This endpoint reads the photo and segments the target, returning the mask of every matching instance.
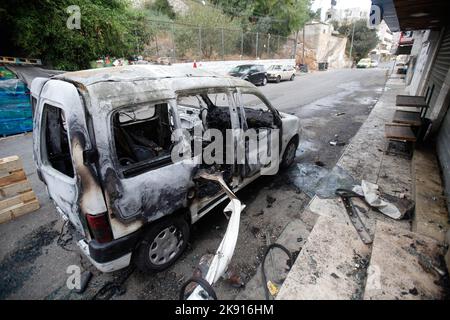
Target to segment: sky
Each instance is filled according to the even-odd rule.
[[[369,11],[371,4],[371,0],[337,0],[337,3],[336,8],[339,9],[351,8],[360,7],[368,11]],[[322,8],[322,12],[326,12],[331,6],[331,0],[313,0],[312,8],[313,10],[317,10],[318,8]]]

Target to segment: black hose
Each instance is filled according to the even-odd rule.
[[[193,277],[183,284],[180,290],[179,300],[185,300],[185,291],[188,285],[193,282],[196,283],[202,287],[213,300],[217,300],[217,296],[213,288],[212,287],[205,279],[197,277]]]
[[[271,249],[278,248],[280,249],[287,254],[289,258],[288,263],[289,269],[292,268],[293,263],[293,259],[292,254],[288,249],[281,245],[276,243],[275,243],[268,246],[265,251],[262,261],[261,270],[262,268],[262,278],[263,286],[265,290],[265,294],[266,300],[270,300],[270,294],[269,290],[267,286],[267,280],[265,272],[265,266],[264,268],[266,258]]]

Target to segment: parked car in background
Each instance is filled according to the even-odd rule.
[[[363,58],[365,59],[362,59],[358,62],[357,67],[358,68],[370,68],[371,66],[371,59],[367,58]]]
[[[283,80],[288,80],[293,81],[295,77],[296,71],[294,67],[292,66],[275,65],[271,65],[267,70],[267,75],[268,81],[274,81],[278,83],[282,81]]]
[[[248,64],[246,65],[240,65],[233,68],[229,73],[230,76],[237,77],[250,82],[256,85],[260,85],[264,86],[268,83],[267,74],[263,65]]]
[[[371,60],[371,68],[376,68],[380,65],[379,64],[377,60]]]

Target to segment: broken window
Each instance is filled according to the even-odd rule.
[[[172,143],[171,137],[174,125],[173,119],[167,103],[159,104],[145,104],[121,109],[113,114],[113,122],[114,138],[117,158],[121,166],[127,168],[124,172],[125,176],[139,173],[151,168],[159,167],[171,163],[170,154]]]
[[[272,112],[263,100],[254,94],[248,93],[242,93],[242,104],[244,107],[247,126],[249,128],[253,128],[255,129],[264,127],[267,128],[274,128],[274,116]]]
[[[43,110],[43,117],[42,124],[44,129],[43,131],[44,135],[43,140],[43,159],[46,159],[52,167],[63,174],[72,178],[74,177],[74,173],[69,141],[66,119],[63,110],[57,107],[45,104]]]
[[[224,92],[212,92],[208,93],[203,93],[181,96],[178,99],[178,108],[183,128],[189,129],[193,129],[195,125],[200,125],[205,132],[208,129],[217,129],[221,131],[225,134],[225,129],[231,129],[230,108],[230,102],[228,98],[228,93]]]

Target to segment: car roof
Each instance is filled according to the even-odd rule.
[[[154,65],[130,65],[132,66],[112,67],[69,72],[52,77],[53,79],[71,82],[82,90],[88,92],[92,102],[90,112],[93,114],[101,103],[105,109],[115,108],[121,105],[146,101],[171,99],[176,97],[176,92],[194,90],[214,89],[218,88],[235,87],[250,88],[256,90],[254,85],[241,79],[222,75],[185,65],[168,66]]]

